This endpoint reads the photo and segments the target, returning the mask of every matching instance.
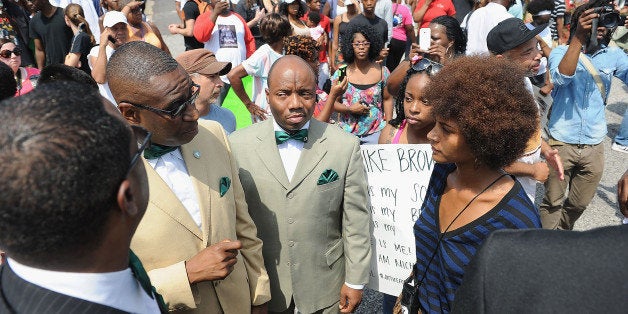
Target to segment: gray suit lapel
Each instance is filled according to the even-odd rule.
[[[297,187],[313,170],[327,153],[326,145],[321,144],[327,139],[324,134],[325,124],[322,123],[314,119],[310,120],[310,126],[308,132],[308,141],[305,143],[294,174],[290,184],[290,191]]]
[[[290,184],[285,171],[275,140],[272,120],[269,119],[263,122],[259,122],[264,124],[261,132],[256,136],[259,141],[256,151],[262,162],[267,169],[284,188],[287,190]]]

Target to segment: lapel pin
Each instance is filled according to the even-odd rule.
[[[201,155],[202,154],[198,151],[196,149],[193,153],[193,155],[196,159],[200,159]]]

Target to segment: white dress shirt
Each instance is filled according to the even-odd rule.
[[[184,160],[179,148],[158,158],[152,159],[146,159],[151,166],[156,171],[182,203],[200,229],[202,224],[199,202],[192,181],[190,177]]]
[[[160,313],[156,299],[152,299],[141,286],[139,282],[134,277],[130,268],[121,271],[105,273],[82,273],[62,272],[46,270],[30,267],[8,258],[7,262],[16,275],[24,280],[36,285],[55,292],[132,313]]]
[[[304,142],[297,140],[293,139],[289,139],[285,142],[277,145],[282,162],[288,179],[291,181],[294,174],[296,170],[300,156],[304,146]],[[361,290],[364,288],[364,285],[357,285],[348,283],[344,282],[349,288]],[[286,131],[277,124],[275,120],[273,120],[274,131]],[[300,129],[308,129],[310,123],[309,121]]]
[[[287,178],[291,181],[294,174],[296,170],[300,156],[304,146],[304,142],[294,139],[290,139],[285,142],[277,145]],[[286,131],[277,124],[275,120],[273,120],[274,131]],[[309,121],[301,128],[304,129],[309,129]]]
[[[468,35],[468,39],[466,49],[466,55],[479,54],[484,54],[489,52],[487,46],[486,38],[488,34],[499,22],[512,17],[503,5],[491,2],[484,7],[478,9],[472,14],[468,20],[466,27]]]

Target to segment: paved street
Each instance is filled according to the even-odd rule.
[[[617,132],[624,112],[628,104],[628,88],[621,81],[614,79],[607,107],[608,135],[604,142],[605,150],[605,171],[595,197],[587,210],[576,224],[576,230],[586,230],[598,227],[621,224],[621,220],[617,205],[616,192],[616,185],[619,178],[628,168],[628,154],[617,152],[610,149],[613,138]],[[148,0],[146,14],[159,28],[174,57],[184,51],[183,38],[179,35],[170,35],[167,26],[172,23],[177,23],[178,19],[174,6],[174,0]],[[363,313],[375,313],[380,312],[381,297],[379,293],[367,291],[364,301],[358,312]]]

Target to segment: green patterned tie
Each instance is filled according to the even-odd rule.
[[[155,299],[160,309],[161,313],[168,313],[168,308],[165,303],[162,296],[156,292],[155,288],[153,287],[147,274],[141,262],[137,256],[131,251],[129,253],[129,267],[135,277],[138,281],[145,292],[153,299]]]
[[[145,149],[144,153],[144,157],[147,159],[153,159],[158,158],[164,155],[177,149],[179,147],[177,146],[168,146],[151,143],[151,145]]]
[[[290,134],[284,131],[275,131],[275,136],[276,142],[277,144],[281,144],[285,142],[290,139],[299,140],[297,141],[307,142],[308,138],[308,130],[306,129],[302,129],[292,134]]]

